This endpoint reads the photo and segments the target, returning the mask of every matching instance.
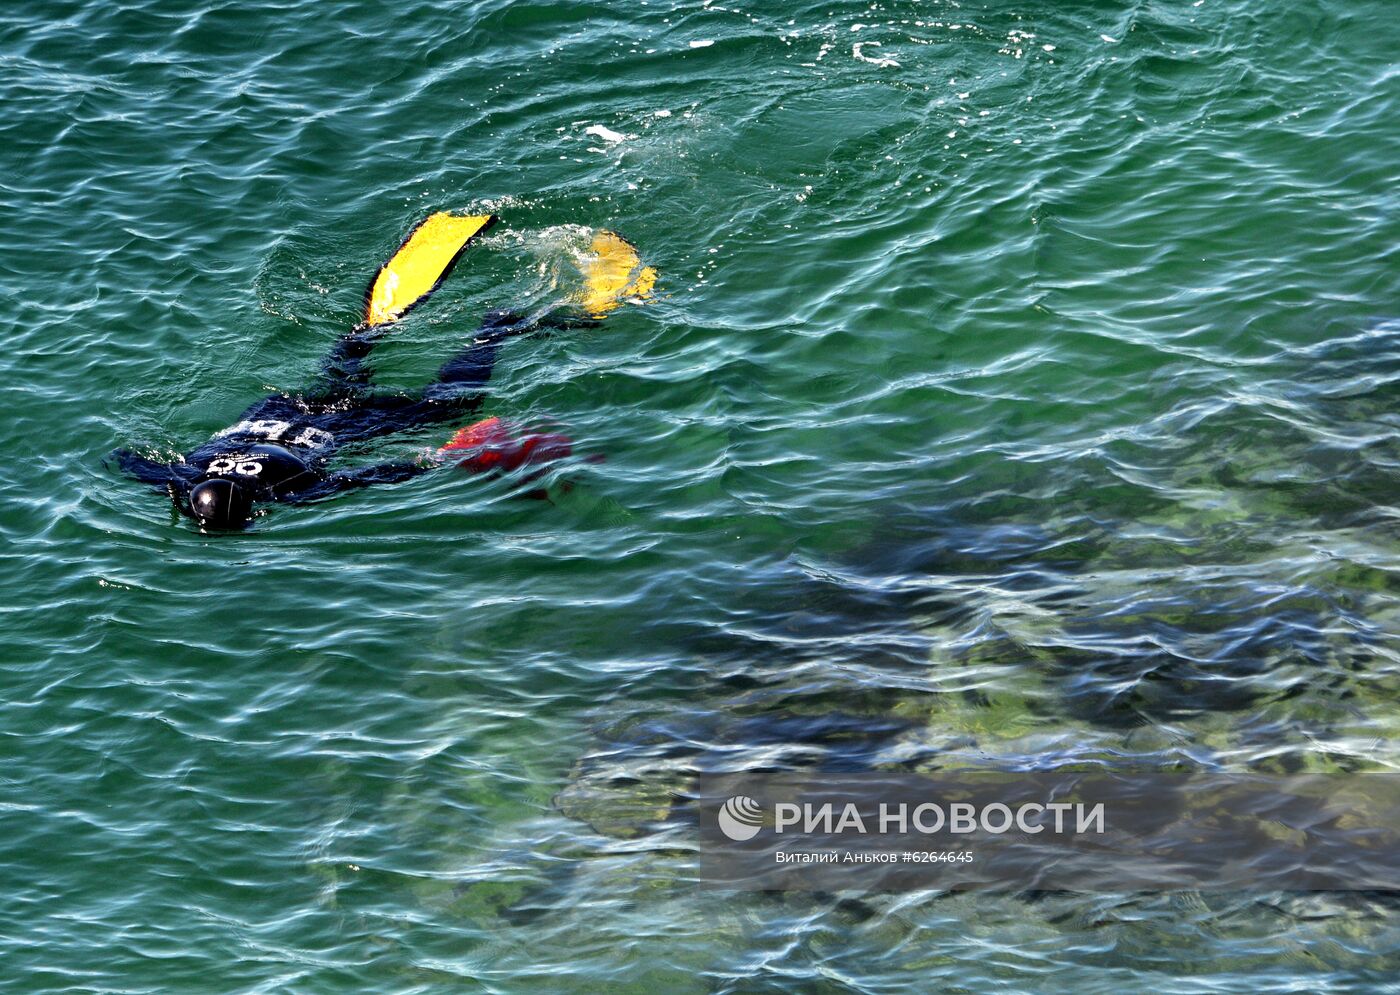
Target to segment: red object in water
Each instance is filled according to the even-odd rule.
[[[459,429],[439,452],[444,455],[460,453],[464,456],[459,465],[474,472],[513,471],[527,465],[540,464],[567,457],[572,454],[572,445],[566,435],[534,432],[493,417]]]

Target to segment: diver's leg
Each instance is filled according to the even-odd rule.
[[[446,402],[467,398],[485,387],[490,380],[499,348],[508,339],[532,330],[537,324],[515,313],[504,311],[494,311],[487,314],[467,347],[441,367],[434,381],[425,387],[420,397],[423,401]]]
[[[398,394],[373,394],[361,388],[344,410],[335,414],[329,429],[340,442],[357,441],[437,422],[457,420],[479,408],[483,400],[481,392],[490,379],[498,351],[506,340],[534,329],[540,323],[509,311],[494,311],[487,314],[466,348],[442,366],[435,379],[417,396]]]
[[[368,365],[367,360],[374,346],[385,334],[382,330],[360,327],[340,336],[322,362],[317,385],[309,395],[308,399],[324,400],[338,398],[364,391],[370,385],[373,370]]]

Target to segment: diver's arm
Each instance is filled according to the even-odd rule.
[[[318,500],[349,490],[384,483],[399,483],[437,468],[438,462],[402,461],[381,464],[332,473],[309,486],[282,496],[282,500],[292,503],[306,503]]]
[[[430,450],[414,460],[391,462],[332,473],[307,487],[282,495],[282,499],[294,503],[315,501],[347,490],[383,483],[401,482],[431,471],[449,462],[470,473],[491,474],[529,470],[526,480],[541,476],[548,464],[569,457],[572,452],[572,441],[562,434],[535,432],[493,417],[459,429],[446,444],[434,451]],[[540,492],[529,492],[534,496],[544,495]]]
[[[163,463],[141,456],[128,449],[117,449],[109,455],[108,460],[114,460],[121,471],[143,483],[158,487],[163,487],[179,482],[171,464]]]

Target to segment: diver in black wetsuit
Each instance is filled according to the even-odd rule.
[[[330,472],[327,462],[339,446],[423,425],[458,419],[478,409],[498,351],[505,340],[540,328],[594,325],[625,300],[644,301],[656,280],[655,269],[643,265],[634,247],[615,232],[598,230],[588,251],[582,294],[572,301],[576,317],[556,317],[549,309],[528,317],[507,311],[489,311],[467,348],[442,367],[436,379],[415,396],[374,392],[366,360],[387,327],[435,290],[472,240],[499,220],[493,215],[457,215],[437,211],[417,226],[369,284],[364,322],[338,340],[326,360],[318,389],[306,395],[275,394],[247,409],[238,422],[175,463],[161,463],[122,449],[112,454],[123,471],[168,493],[178,508],[206,528],[243,529],[252,520],[254,503],[270,501],[307,502],[351,488],[402,481],[435,468],[448,458],[460,459],[463,467],[481,472],[517,469],[528,464],[570,455],[570,441],[562,435],[517,431],[496,417],[460,429],[445,446],[421,459]]]
[[[486,315],[470,346],[443,366],[435,379],[416,396],[373,392],[366,360],[383,330],[360,328],[340,338],[325,361],[322,382],[310,395],[273,395],[248,408],[236,423],[175,463],[160,463],[124,449],[112,454],[123,471],[168,493],[179,508],[206,528],[241,529],[251,521],[255,502],[274,501],[307,502],[355,487],[402,481],[439,466],[430,458],[331,472],[325,467],[338,446],[419,426],[458,419],[477,410],[502,342],[546,324],[547,320],[497,310]]]

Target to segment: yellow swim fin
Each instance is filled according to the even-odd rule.
[[[590,256],[585,266],[585,289],[580,302],[584,311],[592,317],[600,318],[629,299],[643,300],[648,298],[658,276],[654,268],[642,265],[636,247],[614,232],[601,229],[595,236],[589,250]]]
[[[439,211],[431,215],[413,230],[390,259],[382,266],[369,286],[366,296],[365,326],[370,327],[384,325],[398,319],[435,289],[447,275],[469,242],[498,221],[495,215],[457,216]]]

